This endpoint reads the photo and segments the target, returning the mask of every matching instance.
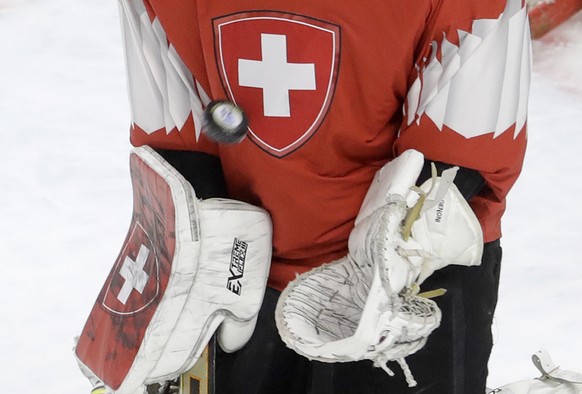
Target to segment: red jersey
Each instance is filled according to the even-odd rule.
[[[274,229],[274,255],[269,285],[282,289],[298,273],[345,255],[353,223],[375,171],[406,149],[417,149],[429,159],[478,170],[486,180],[487,188],[470,202],[482,225],[487,242],[501,237],[500,220],[505,207],[505,196],[520,173],[526,142],[525,124],[529,83],[530,45],[526,8],[520,0],[414,0],[410,1],[376,0],[369,2],[323,0],[314,2],[248,0],[120,0],[122,13],[132,115],[131,141],[135,145],[147,144],[157,148],[206,151],[220,157],[231,197],[264,207],[272,217]],[[227,98],[244,108],[249,120],[249,136],[238,145],[214,146],[201,133],[201,114],[210,100]]]

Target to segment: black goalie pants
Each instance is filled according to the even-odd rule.
[[[330,364],[310,361],[287,348],[279,337],[274,320],[274,312],[279,292],[272,289],[267,290],[255,332],[247,345],[237,352],[230,354],[217,350],[216,367],[216,386],[218,394],[265,394],[282,393],[343,394],[406,393],[455,394],[485,394],[488,361],[492,346],[491,324],[497,299],[501,256],[501,248],[498,240],[485,245],[482,264],[477,267],[464,267],[450,266],[436,272],[422,286],[423,291],[442,287],[448,289],[445,295],[435,299],[442,311],[442,325],[432,333],[425,347],[406,359],[419,386],[409,389],[402,372],[396,363],[387,364],[396,374],[393,378],[381,369],[373,367],[370,361]]]

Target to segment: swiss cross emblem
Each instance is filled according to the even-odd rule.
[[[215,47],[222,82],[230,99],[245,110],[249,119],[249,138],[268,153],[278,157],[283,157],[299,148],[316,132],[327,114],[333,96],[339,66],[340,28],[332,24],[300,15],[266,11],[257,11],[231,15],[214,19]]]
[[[148,235],[139,223],[134,223],[130,233],[129,238],[115,263],[114,270],[110,275],[102,303],[103,307],[113,313],[123,315],[130,315],[141,311],[151,304],[159,294],[159,265],[155,253],[155,249]]]

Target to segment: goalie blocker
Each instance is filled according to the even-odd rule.
[[[133,149],[130,158],[130,166],[134,197],[134,210],[129,231],[120,253],[95,303],[77,344],[75,351],[81,369],[92,382],[99,380],[105,384],[109,392],[133,394],[143,393],[145,385],[175,378],[192,367],[216,330],[220,347],[229,353],[237,350],[247,342],[253,332],[265,289],[270,265],[272,229],[269,216],[264,210],[239,201],[217,198],[199,200],[192,185],[161,156],[148,146]]]

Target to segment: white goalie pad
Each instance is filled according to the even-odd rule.
[[[556,382],[557,381],[534,379],[529,379],[516,382],[513,383],[494,390],[487,394],[578,394],[582,393],[582,386],[576,384]]]
[[[197,200],[193,187],[160,156],[148,146],[132,151],[130,162],[134,199],[134,212],[129,232],[121,251],[94,306],[76,347],[76,354],[82,370],[105,384],[109,392],[123,394],[142,394],[145,385],[174,378],[192,367],[217,329],[218,342],[227,352],[235,351],[246,343],[252,334],[263,297],[270,267],[272,230],[270,218],[264,210],[239,201],[224,199]]]
[[[564,370],[554,364],[547,350],[541,349],[532,356],[532,361],[541,374],[540,378],[519,381],[504,386],[491,391],[487,394],[582,394],[582,374],[575,372]]]

